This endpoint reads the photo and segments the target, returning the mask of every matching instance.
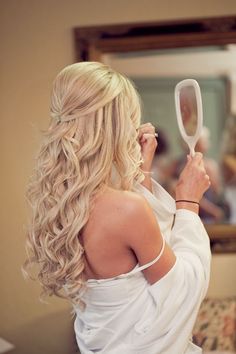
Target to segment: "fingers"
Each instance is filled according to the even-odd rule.
[[[187,162],[184,170],[188,173],[192,173],[190,174],[196,173],[198,174],[200,179],[202,179],[208,183],[209,181],[209,177],[206,172],[205,166],[204,165],[203,156],[201,153],[197,152],[194,156],[187,155]]]
[[[192,157],[189,155],[187,155],[187,165],[189,165],[192,160]]]
[[[139,129],[139,133],[138,137],[140,138],[143,134],[148,133],[154,135],[155,135],[155,127],[150,123],[144,123],[146,124],[142,124]]]
[[[203,176],[203,180],[204,192],[209,188],[211,184],[209,176],[206,174]]]
[[[203,157],[202,153],[198,152],[196,152],[194,156],[188,155],[187,156],[187,162],[186,166],[191,167],[199,167],[203,170],[205,171],[204,163],[203,158]]]
[[[211,183],[209,175],[205,174],[204,179],[208,187],[209,186],[210,186]]]
[[[198,152],[196,152],[194,156],[192,158],[192,163],[196,165],[199,165],[203,163],[203,157],[202,153]]]
[[[146,143],[148,142],[152,142],[156,147],[157,145],[157,143],[156,138],[154,134],[144,133],[140,138],[140,143],[142,144],[146,142]]]

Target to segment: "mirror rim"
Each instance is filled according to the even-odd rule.
[[[207,46],[232,44],[236,43],[236,16],[231,16],[189,19],[182,20],[153,22],[133,23],[79,27],[74,28],[74,36],[76,61],[102,61],[102,55],[109,54],[132,52],[190,47],[202,47]],[[211,241],[212,245],[220,241],[225,242],[232,242],[232,239],[236,243],[236,225],[228,224],[214,224],[212,225],[205,225]],[[236,246],[233,251],[226,248],[223,252],[236,252]]]
[[[175,102],[177,121],[180,133],[183,139],[189,147],[191,153],[194,154],[195,145],[200,137],[202,129],[203,123],[202,103],[200,86],[199,85],[197,81],[193,79],[186,79],[177,83],[175,87]],[[194,89],[194,91],[197,107],[197,124],[195,134],[191,135],[188,135],[184,126],[183,121],[181,107],[181,90],[184,88],[188,88],[186,87],[190,87]]]

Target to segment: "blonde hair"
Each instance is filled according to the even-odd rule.
[[[51,100],[51,114],[52,118],[36,160],[37,164],[26,194],[32,210],[32,215],[27,236],[26,246],[28,257],[23,267],[25,274],[29,275],[29,268],[35,264],[39,267],[37,275],[43,289],[41,296],[54,295],[70,300],[76,304],[82,304],[81,295],[85,288],[83,254],[84,250],[80,242],[80,233],[87,222],[93,203],[93,198],[107,186],[124,190],[131,190],[136,182],[142,181],[144,177],[140,168],[142,161],[140,148],[137,139],[140,122],[140,104],[138,94],[129,80],[106,65],[95,62],[82,62],[68,66],[61,71],[56,78],[53,85]]]

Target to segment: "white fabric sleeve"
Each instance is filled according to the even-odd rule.
[[[208,287],[210,272],[211,255],[209,237],[199,216],[195,213],[186,209],[175,209],[175,218],[173,227],[167,241],[170,246],[179,260],[184,263],[187,267],[191,265],[192,269],[198,273],[197,279],[201,284],[203,291],[202,299],[205,295]],[[167,204],[168,209],[173,211],[174,200],[156,181],[152,179],[152,187],[153,193],[152,193],[144,187],[144,193],[157,217],[158,222],[158,210],[160,199],[161,199],[164,205]]]
[[[175,220],[172,229],[168,238],[168,242],[176,257],[176,261],[173,267],[165,276],[149,287],[149,291],[158,309],[152,320],[151,329],[157,328],[160,342],[161,353],[174,353],[176,348],[182,348],[184,353],[184,343],[186,339],[186,348],[195,322],[200,305],[206,294],[209,282],[211,257],[209,238],[203,225],[198,215],[191,211],[184,209],[177,209],[175,215]],[[153,183],[153,194],[146,189],[144,195],[150,203],[158,219],[158,207],[160,210],[160,202],[159,197],[163,198],[162,201],[165,205],[163,196],[159,195],[164,193],[162,189],[158,188],[158,184]],[[171,204],[168,192],[168,196],[166,200]],[[164,339],[162,343],[162,335]]]
[[[176,216],[170,239],[171,243],[170,245],[176,256],[176,262],[170,271],[161,279],[149,287],[149,291],[156,303],[158,310],[154,320],[155,326],[159,331],[159,336],[166,339],[160,344],[162,354],[174,353],[175,348],[181,348],[180,353],[184,353],[184,349],[189,345],[188,341],[191,340],[191,335],[201,303],[206,294],[209,281],[211,256],[208,236],[197,214],[183,209],[176,211]]]
[[[186,209],[178,209],[176,212],[175,220],[169,240],[169,244],[175,254],[186,266],[191,265],[192,269],[196,274],[192,274],[195,277],[196,285],[202,286],[202,293],[201,300],[205,297],[209,282],[210,274],[211,254],[209,237],[198,215],[195,213]]]

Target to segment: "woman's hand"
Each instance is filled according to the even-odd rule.
[[[153,159],[157,145],[157,142],[155,134],[155,127],[150,123],[145,123],[140,126],[139,131],[138,139],[141,147],[141,151],[142,155],[144,161],[142,165],[142,170],[147,172],[151,171],[151,168]]]
[[[209,176],[207,174],[203,162],[203,157],[201,153],[197,152],[193,157],[188,156],[188,160],[186,165],[181,173],[178,181],[176,187],[176,200],[186,200],[193,201],[199,203],[205,191],[209,188],[210,184]],[[191,210],[196,208],[196,204],[191,205],[191,203],[177,203],[177,207],[186,207]]]

